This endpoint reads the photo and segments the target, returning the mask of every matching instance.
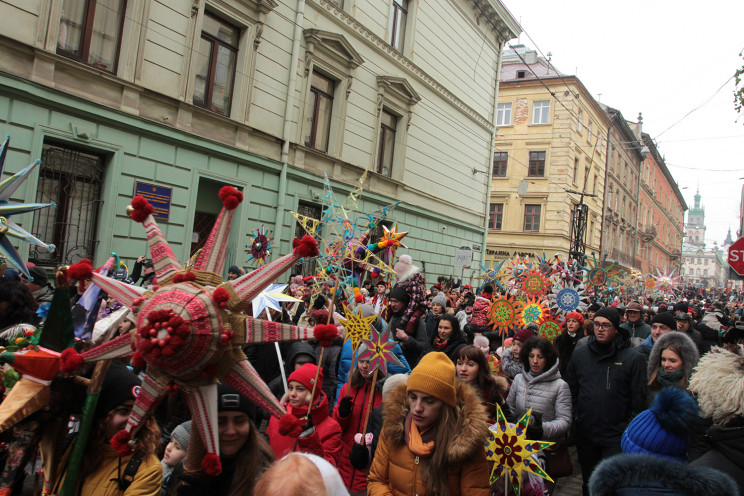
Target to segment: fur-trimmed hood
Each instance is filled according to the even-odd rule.
[[[689,389],[696,395],[700,409],[702,418],[711,418],[716,425],[724,426],[744,419],[744,345],[740,344],[726,348],[715,347],[701,358],[696,369],[691,377]]]
[[[460,434],[445,447],[447,451],[447,462],[454,464],[467,463],[478,450],[483,450],[484,443],[488,436],[488,416],[479,396],[474,388],[456,381],[456,408],[458,420],[451,428]],[[406,418],[409,412],[407,389],[407,384],[400,384],[390,391],[389,396],[385,399],[384,408],[385,419],[384,430],[391,443],[399,445],[406,443],[406,434],[405,430]]]
[[[622,495],[649,496],[735,495],[739,493],[736,484],[730,477],[722,472],[706,467],[697,467],[652,455],[638,454],[620,454],[601,462],[594,471],[589,483],[590,493],[594,496],[609,496]]]
[[[654,344],[649,356],[647,367],[647,376],[649,380],[661,364],[661,355],[664,349],[673,344],[677,345],[681,351],[681,358],[683,362],[684,383],[688,384],[693,371],[700,358],[698,350],[692,339],[682,332],[676,331],[671,331],[660,336]]]

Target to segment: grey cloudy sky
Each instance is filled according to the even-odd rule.
[[[676,180],[689,207],[693,206],[693,197],[698,184],[706,212],[707,241],[710,246],[714,240],[721,244],[730,226],[735,240],[741,191],[744,180],[744,116],[738,116],[733,107],[734,71],[744,63],[739,55],[744,48],[744,29],[740,26],[744,15],[744,1],[719,1],[701,2],[661,0],[630,0],[603,2],[580,0],[557,2],[553,0],[502,0],[524,29],[520,43],[552,55],[552,63],[563,73],[577,75],[596,99],[620,110],[627,119],[636,121],[639,111],[643,113],[643,130],[655,139],[670,171]]]

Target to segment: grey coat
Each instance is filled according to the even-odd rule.
[[[549,441],[560,441],[566,438],[571,426],[572,418],[572,399],[570,389],[567,383],[560,378],[558,360],[552,367],[537,376],[533,376],[531,372],[523,372],[515,377],[509,392],[506,402],[510,410],[517,420],[531,408],[536,412],[541,413],[543,421],[542,426],[544,434],[543,439]]]
[[[523,372],[523,368],[522,364],[518,359],[514,360],[512,353],[513,347],[509,347],[502,351],[502,359],[501,366],[502,370],[510,379],[514,379],[517,375]]]

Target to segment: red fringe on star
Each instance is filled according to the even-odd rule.
[[[76,370],[81,367],[83,363],[83,359],[79,353],[72,348],[68,348],[61,352],[60,358],[61,358],[60,370],[64,373],[72,373]]]
[[[213,476],[219,475],[222,469],[220,459],[218,455],[214,453],[208,453],[202,460],[201,466],[205,471],[208,475]]]

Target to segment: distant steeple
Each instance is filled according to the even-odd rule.
[[[701,209],[700,208],[700,203],[701,197],[699,193],[699,185],[696,192],[696,194],[694,197],[694,208],[697,210]]]
[[[734,243],[733,242],[731,231],[731,228],[729,227],[727,236],[723,243],[723,246],[728,246]]]

